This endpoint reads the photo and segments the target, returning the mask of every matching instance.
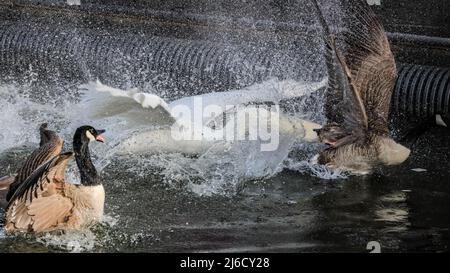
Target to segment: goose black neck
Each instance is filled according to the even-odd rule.
[[[94,165],[91,160],[88,144],[89,144],[89,141],[84,139],[80,136],[75,135],[73,143],[73,147],[74,149],[76,162],[80,172],[81,184],[85,186],[95,186],[101,184],[101,182]]]

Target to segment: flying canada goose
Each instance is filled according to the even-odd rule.
[[[35,150],[25,161],[14,176],[6,177],[2,178],[0,182],[0,190],[8,190],[6,197],[6,201],[10,200],[14,193],[24,180],[35,170],[42,164],[57,155],[61,153],[64,141],[54,131],[48,130],[48,126],[46,122],[40,126],[39,130],[40,134],[40,147]]]
[[[325,109],[328,122],[323,128],[316,130],[321,141],[329,145],[329,148],[321,152],[318,158],[318,163],[327,165],[332,168],[337,168],[361,174],[369,173],[375,165],[395,165],[404,162],[408,157],[410,153],[409,149],[397,143],[389,136],[388,119],[391,97],[397,77],[396,64],[383,28],[370,8],[360,0],[341,0],[342,10],[347,15],[339,18],[347,24],[339,35],[331,33],[317,0],[313,0],[315,10],[322,26],[326,48],[326,58],[329,83],[326,96],[326,104]],[[338,45],[344,49],[339,50]]]
[[[39,167],[27,178],[21,183],[10,199],[5,214],[5,228],[8,233],[17,231],[38,233],[56,230],[78,229],[95,221],[100,220],[103,214],[104,198],[104,189],[95,167],[91,161],[88,145],[91,141],[105,142],[101,135],[105,130],[97,130],[90,126],[82,126],[77,129],[73,138],[73,152],[66,152],[54,157]],[[65,181],[65,171],[68,163],[74,156],[80,173],[81,185],[76,185]]]

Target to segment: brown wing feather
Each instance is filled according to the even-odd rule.
[[[339,131],[348,136],[343,143],[345,143],[357,136],[363,136],[368,126],[368,121],[364,104],[356,87],[353,81],[351,73],[349,70],[344,57],[336,45],[335,34],[332,34],[326,21],[321,8],[317,0],[313,0],[314,8],[320,23],[323,29],[323,39],[325,43],[325,56],[327,67],[329,83],[326,96],[326,114],[329,124],[338,124],[341,128]]]
[[[69,152],[55,157],[40,167],[22,183],[13,196],[8,205],[6,213],[6,223],[5,227],[8,232],[17,231],[37,232],[50,231],[59,227],[69,220],[74,205],[71,198],[67,197],[65,193],[66,186],[64,176],[65,170],[69,161],[73,158],[73,153]]]
[[[342,2],[343,11],[345,11],[344,21],[346,26],[341,34],[343,45],[342,54],[352,81],[366,109],[369,129],[387,132],[387,122],[389,111],[391,97],[397,76],[397,71],[395,61],[384,29],[374,13],[365,1],[359,0],[346,0]]]
[[[344,102],[348,105],[347,108],[351,109],[344,118],[344,122],[349,125],[353,128],[358,127],[365,130],[368,129],[368,119],[365,107],[363,100],[360,95],[351,75],[351,72],[348,67],[343,56],[336,47],[333,40],[333,46],[336,56],[336,57],[340,64],[344,74],[347,79],[347,88],[344,89]],[[349,101],[349,103],[346,102]]]
[[[54,132],[46,129],[46,124],[42,124],[40,129],[41,139],[40,147],[37,149],[27,158],[18,171],[14,181],[10,186],[6,197],[7,201],[9,201],[17,189],[24,180],[35,170],[42,164],[46,162],[50,159],[60,154],[62,150],[63,146],[63,140]]]
[[[325,33],[325,39],[329,45],[327,64],[332,84],[327,92],[327,118],[332,122],[343,124],[347,131],[355,131],[358,126],[387,133],[387,121],[391,96],[397,74],[395,63],[388,41],[383,28],[368,5],[363,0],[345,0],[333,1],[332,5],[338,1],[341,11],[338,15],[342,24],[333,29],[341,29],[341,33],[331,34],[323,14],[317,2],[313,0],[319,12],[319,16]],[[339,37],[337,47],[332,40],[334,36]],[[340,65],[335,65],[336,61]]]

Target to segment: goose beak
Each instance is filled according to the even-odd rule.
[[[96,141],[104,143],[105,141],[105,140],[103,136],[101,134],[105,132],[105,130],[97,130],[98,135],[97,135],[95,139]]]
[[[105,141],[104,137],[100,135],[99,135],[95,138],[96,140],[96,141],[104,143]]]

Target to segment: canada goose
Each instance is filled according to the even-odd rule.
[[[404,162],[408,157],[410,153],[409,149],[397,143],[389,137],[388,119],[391,97],[397,76],[396,64],[383,28],[372,11],[360,1],[340,1],[343,5],[342,10],[352,15],[340,19],[349,21],[351,25],[346,27],[339,37],[335,36],[330,31],[317,0],[313,0],[314,6],[323,29],[324,38],[326,46],[326,59],[328,71],[329,84],[326,97],[326,115],[329,123],[316,131],[321,141],[329,145],[329,148],[321,152],[318,158],[318,163],[360,174],[369,173],[375,165],[395,165]],[[338,49],[336,44],[340,41],[344,46],[342,52]]]
[[[104,189],[95,167],[91,161],[88,145],[91,141],[105,142],[101,135],[105,130],[97,130],[90,126],[82,126],[77,129],[73,138],[73,152],[66,152],[54,157],[39,167],[20,185],[11,198],[6,209],[5,218],[5,228],[8,233],[17,231],[38,233],[56,230],[78,229],[94,221],[100,220],[103,214],[104,198]],[[68,163],[74,156],[80,173],[81,185],[76,185],[65,181],[65,171]]]
[[[45,162],[57,155],[61,153],[64,141],[54,131],[48,130],[48,125],[49,124],[45,123],[40,126],[39,130],[40,134],[40,147],[34,151],[25,161],[19,169],[16,175],[11,177],[6,177],[0,181],[0,183],[4,187],[0,187],[0,190],[8,190],[8,193],[6,195],[6,201],[10,200],[16,190],[25,179],[38,167]]]

